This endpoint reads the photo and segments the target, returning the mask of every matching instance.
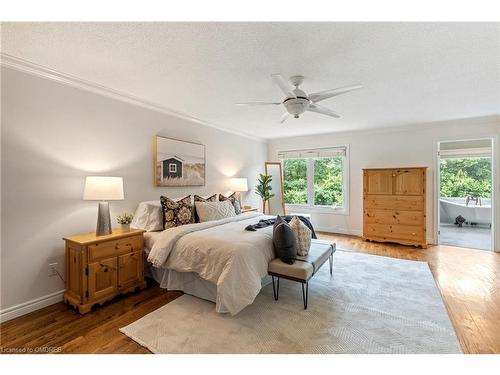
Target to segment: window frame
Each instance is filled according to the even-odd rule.
[[[310,151],[319,150],[327,148],[345,148],[345,154],[343,162],[342,175],[342,179],[343,199],[344,203],[343,207],[324,206],[320,205],[314,205],[314,158],[305,158],[307,165],[306,173],[307,183],[307,204],[289,204],[284,202],[287,211],[296,212],[302,211],[305,213],[319,213],[343,215],[349,215],[349,165],[350,157],[349,144],[343,144],[345,145],[340,145],[317,148],[311,148],[306,150]],[[277,155],[282,152],[286,152],[290,150],[278,150]],[[283,174],[284,176],[284,169],[283,160],[280,160],[282,164]]]
[[[173,163],[169,163],[169,173],[177,173],[177,164]]]

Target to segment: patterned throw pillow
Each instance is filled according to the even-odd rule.
[[[311,237],[312,233],[310,229],[295,215],[290,222],[290,226],[294,234],[296,240],[297,254],[300,256],[307,256],[311,245]]]
[[[160,201],[162,206],[163,216],[163,225],[164,229],[167,229],[194,222],[193,209],[191,202],[191,194],[179,200],[175,201],[167,197],[161,196]]]
[[[242,214],[241,213],[241,204],[235,193],[234,193],[227,197],[223,196],[225,195],[219,194],[219,201],[223,201],[227,200],[231,202],[234,207],[236,215]]]
[[[215,194],[207,198],[204,198],[198,195],[194,195],[194,205],[195,203],[194,211],[194,218],[196,223],[198,223],[200,222],[198,212],[197,214],[196,207],[196,202],[216,202],[217,200],[217,194]]]
[[[196,209],[199,215],[200,222],[205,222],[214,220],[218,220],[230,217],[236,216],[234,208],[230,201],[225,201],[221,202],[195,202]]]

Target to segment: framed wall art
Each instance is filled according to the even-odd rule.
[[[205,145],[178,140],[160,136],[155,136],[153,144],[154,170],[154,182],[156,187],[202,186],[205,185]]]

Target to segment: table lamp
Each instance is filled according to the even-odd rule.
[[[99,201],[98,208],[98,215],[96,231],[97,236],[112,234],[109,207],[109,203],[106,201],[115,200],[124,200],[123,181],[122,177],[92,176],[86,176],[85,185],[83,196],[83,200],[90,200]]]
[[[240,193],[248,191],[248,183],[247,178],[232,178],[229,183],[230,187],[229,187],[231,191],[237,193],[237,197],[241,205],[241,198]]]

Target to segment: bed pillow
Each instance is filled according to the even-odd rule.
[[[224,201],[222,202],[195,202],[196,210],[199,216],[200,222],[203,222],[222,219],[236,216],[235,212],[234,207],[230,201]]]
[[[219,194],[219,201],[230,201],[233,206],[235,210],[236,215],[242,214],[241,213],[241,204],[237,196],[236,197],[236,193],[232,193],[231,195],[227,197],[221,194]]]
[[[162,207],[160,201],[156,200],[157,201],[148,201],[140,202],[134,214],[133,220],[130,225],[133,228],[141,229],[145,230],[149,232],[154,231],[158,231],[163,230],[163,222]]]
[[[278,216],[275,223],[273,227],[273,245],[276,257],[280,259],[285,263],[289,264],[293,264],[297,255],[296,242],[294,234],[292,229],[288,223]]]
[[[194,209],[194,218],[196,223],[198,223],[200,222],[199,217],[196,210],[196,202],[216,202],[217,200],[217,194],[213,194],[213,195],[207,198],[202,197],[198,195],[194,195],[194,204],[195,202]]]
[[[311,245],[311,240],[312,232],[296,215],[290,220],[290,226],[294,234],[296,242],[297,254],[300,256],[307,256]]]
[[[167,197],[161,196],[160,201],[162,206],[163,216],[163,228],[167,229],[175,227],[182,225],[189,224],[194,222],[193,206],[191,203],[191,195],[189,195],[177,201],[171,199]]]

